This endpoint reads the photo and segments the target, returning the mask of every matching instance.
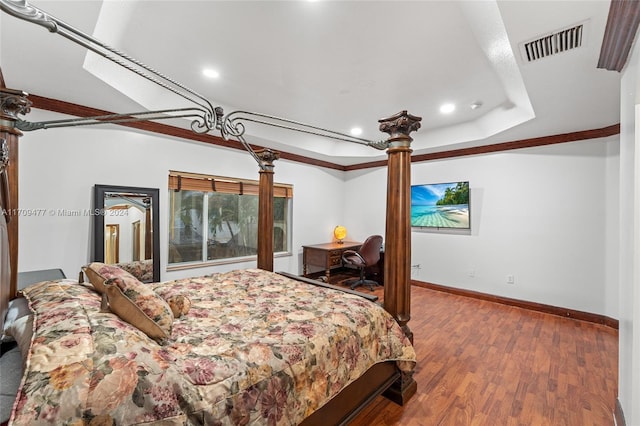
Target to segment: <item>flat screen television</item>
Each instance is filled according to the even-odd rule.
[[[411,185],[411,226],[415,228],[447,228],[470,229],[469,186],[469,181]]]

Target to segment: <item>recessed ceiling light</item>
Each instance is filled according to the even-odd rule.
[[[203,71],[203,75],[210,78],[218,78],[220,75],[218,71],[213,69],[204,69]]]
[[[441,113],[446,114],[452,113],[455,109],[455,105],[451,103],[449,103],[441,105],[440,110]]]
[[[353,127],[350,131],[351,135],[356,136],[358,136],[362,134],[362,129],[359,127]]]

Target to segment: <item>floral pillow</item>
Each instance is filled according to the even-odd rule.
[[[117,266],[98,262],[94,262],[81,268],[84,273],[94,287],[99,293],[104,294],[105,292],[104,282],[109,279],[121,277],[138,281],[133,275]]]
[[[153,260],[146,259],[148,260],[135,261],[116,264],[117,266],[133,275],[135,277],[142,282],[153,282]]]
[[[113,277],[103,282],[104,293],[110,310],[122,319],[142,331],[161,345],[171,334],[174,317],[171,309],[167,302],[155,293],[151,288],[132,277]]]
[[[175,319],[179,318],[183,315],[185,315],[189,312],[191,305],[191,300],[187,296],[181,295],[176,295],[168,297],[166,300],[169,305]]]

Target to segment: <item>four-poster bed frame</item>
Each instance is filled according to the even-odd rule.
[[[410,226],[409,222],[410,202],[410,144],[412,140],[409,133],[419,128],[421,119],[402,112],[381,121],[380,128],[390,134],[388,154],[387,214],[386,227],[384,307],[398,322],[412,343],[413,335],[408,325],[410,318]],[[374,366],[322,408],[305,420],[304,425],[324,424],[348,420],[381,393],[402,406],[418,389],[412,374],[402,373],[391,363],[381,363]],[[273,164],[279,153],[266,149],[256,153],[266,167],[260,169],[259,192],[259,228],[257,265],[259,269],[273,271]],[[13,90],[0,89],[0,102],[2,106],[0,130],[0,138],[7,140],[9,147],[14,147],[7,172],[10,189],[9,205],[5,205],[5,210],[17,209],[17,156],[20,131],[10,125],[16,121],[18,115],[28,112],[30,104],[26,94]],[[11,280],[0,282],[2,314],[3,319],[9,300],[17,296],[17,255],[11,255]],[[10,253],[17,253],[17,234],[18,217],[14,216],[9,222],[9,239]],[[311,280],[295,277],[311,284],[319,284]]]
[[[0,0],[0,6],[5,12],[44,26],[52,32],[56,32],[121,65],[124,60],[133,62],[138,70],[127,68],[196,104],[194,108],[127,114],[116,114],[88,119],[74,119],[40,123],[29,123],[18,118],[29,112],[31,104],[25,92],[4,88],[4,81],[0,90],[0,137],[6,141],[9,152],[9,162],[6,169],[9,185],[9,196],[4,207],[8,212],[18,208],[18,140],[23,131],[47,128],[111,122],[117,123],[170,118],[175,118],[176,111],[194,119],[191,126],[193,131],[199,133],[217,130],[226,138],[233,137],[239,140],[260,166],[257,267],[273,272],[273,188],[274,162],[280,155],[269,149],[254,151],[244,139],[244,122],[253,122],[371,146],[377,149],[386,149],[388,156],[388,167],[384,283],[384,307],[399,324],[407,337],[413,343],[413,335],[408,324],[410,317],[410,261],[411,239],[410,216],[410,172],[411,140],[410,133],[419,129],[421,118],[413,116],[404,111],[379,121],[381,131],[390,134],[386,141],[374,142],[280,118],[244,111],[235,111],[224,117],[221,107],[213,108],[205,98],[133,59],[66,25],[43,13],[30,14],[28,19],[22,15],[22,8],[33,9],[24,2],[19,4],[8,0]],[[390,362],[376,365],[328,404],[306,420],[304,424],[326,424],[333,420],[338,421],[353,413],[381,393],[402,405],[416,392],[417,386],[412,373],[402,373]],[[18,217],[12,217],[8,224],[11,271],[10,282],[0,282],[0,306],[2,319],[7,308],[8,301],[17,296]]]

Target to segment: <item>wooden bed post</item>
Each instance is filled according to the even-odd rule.
[[[3,206],[4,209],[9,209],[8,214],[9,218],[8,225],[9,248],[10,258],[11,276],[9,288],[2,288],[0,298],[3,302],[13,298],[17,293],[18,251],[18,225],[19,215],[15,214],[18,208],[18,138],[23,135],[15,126],[19,114],[27,114],[30,110],[31,103],[27,98],[27,93],[19,90],[6,89],[3,83],[0,92],[0,138],[5,139],[9,153],[9,162],[6,170],[9,192],[9,206]],[[2,306],[2,314],[4,314],[4,306]],[[5,297],[8,290],[9,298]]]
[[[421,118],[408,114],[406,110],[387,118],[379,120],[381,132],[389,133],[388,162],[386,234],[385,241],[384,292],[384,307],[398,322],[409,339],[413,344],[413,335],[407,323],[410,319],[410,312],[411,292],[410,285],[411,251],[410,204],[410,184],[411,150],[410,146],[412,139],[409,135],[412,131],[419,130]]]
[[[265,149],[256,152],[256,155],[262,160],[264,167],[260,169],[259,186],[258,229],[257,268],[273,272],[274,264],[274,243],[273,239],[274,235],[273,184],[274,167],[273,162],[279,158],[279,153],[269,149]]]
[[[19,114],[28,114],[32,103],[27,99],[27,94],[20,90],[7,89],[4,85],[4,79],[0,79],[0,139],[5,139],[9,161],[4,172],[4,176],[0,175],[7,185],[8,193],[8,200],[3,200],[5,204],[0,207],[7,212],[7,231],[9,242],[9,263],[11,270],[11,277],[8,282],[0,282],[0,324],[1,326],[10,300],[14,298],[18,291],[18,221],[19,215],[15,214],[18,208],[18,138],[23,135],[15,126]]]
[[[413,344],[413,335],[407,323],[410,319],[411,288],[410,283],[411,255],[410,198],[411,138],[408,134],[419,129],[421,118],[408,114],[406,110],[388,118],[379,120],[381,131],[389,134],[388,161],[387,200],[384,283],[384,307],[397,321],[408,338]],[[413,372],[402,372],[400,377],[383,395],[402,406],[417,392],[417,384],[413,378]]]

